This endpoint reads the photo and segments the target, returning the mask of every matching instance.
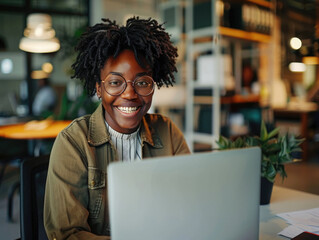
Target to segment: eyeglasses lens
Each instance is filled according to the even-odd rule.
[[[122,94],[125,90],[127,85],[127,83],[123,77],[119,75],[114,75],[112,74],[103,81],[104,88],[107,93],[114,96]],[[142,96],[147,96],[151,94],[153,92],[154,88],[154,83],[153,79],[149,76],[144,75],[146,76],[141,76],[135,79],[132,83],[133,86],[137,94],[141,95]]]

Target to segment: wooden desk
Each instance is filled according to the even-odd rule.
[[[278,235],[283,229],[289,226],[283,219],[276,216],[276,214],[280,213],[311,209],[312,208],[319,208],[319,195],[317,195],[276,186],[274,187],[270,203],[269,205],[260,206],[260,227],[259,240],[282,240],[287,238]]]
[[[68,126],[71,122],[70,120],[62,121],[49,120],[45,120],[39,121],[34,120],[26,123],[22,123],[2,126],[0,126],[0,137],[11,139],[28,140],[28,149],[30,156],[38,156],[40,153],[41,143],[39,140],[37,145],[34,140],[45,139],[54,139],[58,134],[61,130]]]
[[[33,139],[42,139],[55,138],[61,130],[68,126],[71,122],[70,120],[65,121],[46,120],[38,121],[33,120],[35,121],[30,121],[26,123],[14,124],[12,125],[0,126],[0,137],[8,138],[13,139],[26,139],[24,140]]]
[[[28,151],[30,156],[39,156],[41,147],[41,141],[37,141],[35,144],[35,140],[42,139],[52,139],[56,137],[60,131],[69,125],[72,121],[60,121],[48,120],[38,121],[34,120],[26,123],[22,123],[9,125],[0,126],[0,137],[11,139],[28,140]],[[20,182],[16,182],[11,188],[8,198],[8,217],[9,221],[12,221],[12,207],[14,194],[16,190],[20,187]]]
[[[281,127],[281,130],[288,131],[291,133],[295,133],[289,129],[289,124],[294,123],[298,125],[299,127],[299,134],[301,138],[305,138],[305,140],[302,144],[301,146],[303,151],[302,156],[303,160],[308,160],[308,154],[309,142],[311,138],[309,134],[309,123],[312,118],[319,110],[316,108],[309,109],[305,107],[304,109],[299,108],[297,109],[288,108],[286,109],[274,109],[274,116],[276,124],[276,128],[277,126]]]

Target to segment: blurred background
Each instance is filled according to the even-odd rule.
[[[163,23],[180,54],[177,61],[176,86],[168,88],[156,89],[151,112],[158,112],[170,117],[184,133],[190,147],[194,152],[210,150],[216,148],[216,140],[222,135],[231,138],[246,135],[258,135],[263,120],[269,129],[280,126],[280,134],[290,133],[305,139],[301,156],[302,162],[287,167],[288,177],[285,186],[296,188],[319,194],[319,186],[308,186],[308,182],[319,182],[314,177],[318,175],[319,152],[319,76],[318,72],[319,56],[319,1],[313,0],[132,0],[0,0],[0,126],[33,120],[53,119],[58,120],[71,120],[79,116],[93,112],[99,102],[97,97],[88,98],[79,81],[71,78],[72,74],[71,65],[75,58],[74,48],[80,36],[87,27],[101,22],[101,18],[109,18],[123,24],[128,17],[135,15],[154,18]],[[28,151],[27,141],[14,141],[0,138],[0,157],[4,158]],[[43,151],[50,152],[50,143]],[[280,180],[275,184],[282,184]]]
[[[289,131],[310,139],[319,139],[316,129],[318,93],[318,81],[317,76],[318,56],[317,1],[313,0],[264,1],[254,0],[196,0],[192,1],[180,0],[123,0],[119,1],[111,0],[69,0],[65,1],[35,0],[0,0],[0,79],[2,86],[0,90],[0,123],[5,124],[30,117],[40,119],[50,117],[56,119],[71,119],[92,112],[99,102],[96,97],[88,98],[77,79],[71,79],[72,74],[71,65],[75,59],[74,48],[79,37],[88,26],[101,22],[101,18],[106,17],[123,24],[129,16],[136,15],[155,18],[164,24],[179,52],[176,86],[172,88],[164,88],[155,93],[152,111],[169,115],[184,132],[192,149],[213,148],[216,140],[220,134],[230,137],[246,134],[258,134],[261,120],[272,126],[281,126],[283,132]],[[310,132],[305,133],[300,123],[303,115],[299,112],[285,114],[277,109],[307,110],[307,128]]]

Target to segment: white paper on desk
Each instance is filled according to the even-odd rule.
[[[310,209],[308,210],[291,212],[278,214],[276,215],[284,219],[289,223],[292,224],[279,233],[277,234],[292,238],[296,236],[305,231],[319,234],[319,208],[313,208],[315,209]]]
[[[292,225],[289,226],[285,228],[285,229],[278,233],[278,235],[281,235],[289,238],[293,238],[297,236],[303,232],[305,231],[301,229],[296,226]]]
[[[285,228],[285,229],[278,233],[278,235],[281,235],[290,238],[296,237],[297,236],[303,232],[305,232],[305,231],[314,233],[318,234],[319,232],[319,228],[310,227],[305,225],[297,224],[295,225],[291,225]]]
[[[299,224],[316,227],[319,227],[319,208],[315,208],[313,209],[284,213],[277,214],[277,216],[278,216],[286,220],[288,223],[293,224]]]

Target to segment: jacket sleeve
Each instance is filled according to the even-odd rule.
[[[106,239],[110,238],[106,236],[96,236],[90,232],[90,227],[88,223],[88,217],[89,213],[87,209],[88,203],[88,177],[87,162],[83,151],[70,136],[62,132],[58,135],[51,152],[46,187],[44,207],[44,224],[48,238],[51,239]]]

